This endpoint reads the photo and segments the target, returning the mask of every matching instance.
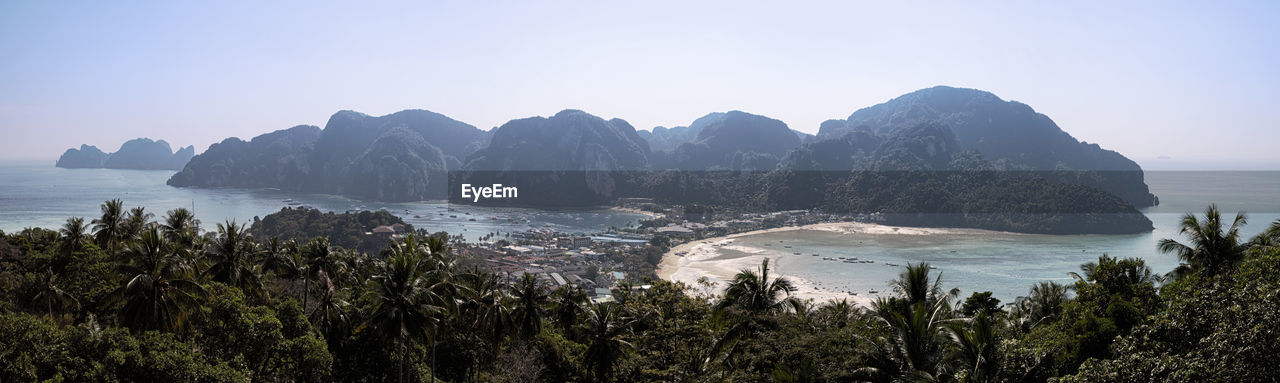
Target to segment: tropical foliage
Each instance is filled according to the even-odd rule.
[[[616,287],[616,301],[595,303],[577,286],[553,288],[535,275],[505,276],[459,265],[468,264],[445,235],[405,235],[373,254],[335,246],[324,237],[302,240],[255,237],[241,225],[228,221],[203,234],[189,210],[175,209],[159,219],[111,200],[92,226],[74,217],[58,230],[30,229],[0,237],[0,381],[478,381],[617,382],[682,381],[788,382],[903,381],[1029,382],[1046,381],[1275,381],[1280,338],[1272,328],[1280,319],[1280,261],[1276,223],[1255,238],[1240,239],[1241,218],[1225,225],[1212,208],[1203,216],[1184,220],[1184,237],[1160,244],[1187,264],[1171,278],[1155,274],[1141,259],[1104,256],[1081,266],[1073,283],[1042,282],[1031,286],[1025,296],[1004,305],[989,292],[975,292],[963,300],[928,263],[909,264],[892,284],[893,295],[867,304],[804,301],[794,298],[795,286],[764,262],[757,268],[742,270],[721,290],[707,294],[684,285],[661,281]]]

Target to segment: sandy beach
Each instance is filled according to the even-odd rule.
[[[644,215],[648,216],[651,218],[656,218],[660,216],[658,213],[653,212],[639,209],[625,207],[615,206],[608,209],[612,211],[630,213]]]
[[[657,271],[659,277],[667,280],[682,282],[696,288],[701,288],[696,281],[704,277],[717,283],[716,290],[723,289],[727,281],[742,269],[757,269],[765,258],[771,258],[771,265],[776,265],[778,256],[768,256],[764,249],[733,245],[735,240],[742,237],[763,234],[806,230],[850,234],[895,235],[985,234],[998,233],[993,231],[970,229],[901,227],[857,222],[838,222],[776,228],[746,232],[688,242],[676,246],[664,255]],[[790,275],[773,267],[771,275],[789,278],[797,288],[794,296],[801,299],[813,300],[816,304],[844,298],[859,305],[868,306],[876,297],[867,294],[851,295],[845,292],[829,290],[796,275]],[[725,256],[720,249],[740,254],[740,256]],[[886,292],[882,291],[880,296],[885,296]],[[686,253],[682,257],[676,253]]]

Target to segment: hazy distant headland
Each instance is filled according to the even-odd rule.
[[[623,119],[604,119],[579,110],[565,110],[548,117],[519,118],[487,132],[428,110],[407,110],[379,118],[345,110],[332,115],[325,127],[300,126],[259,136],[247,141],[231,137],[197,156],[167,182],[172,186],[272,188],[298,192],[338,194],[361,199],[396,202],[447,198],[459,180],[503,181],[525,188],[516,203],[522,206],[549,207],[601,205],[621,197],[646,197],[669,203],[723,205],[765,210],[818,208],[836,212],[896,212],[900,224],[974,227],[1027,232],[1070,233],[1130,233],[1150,230],[1151,224],[1137,209],[1159,203],[1145,184],[1141,167],[1121,154],[1073,138],[1050,119],[1024,104],[1002,100],[989,92],[940,86],[916,91],[875,106],[859,109],[846,119],[825,121],[816,136],[797,132],[779,120],[740,111],[710,113],[686,126],[639,131]]]
[[[106,153],[91,145],[83,145],[78,149],[69,149],[60,156],[56,163],[56,167],[69,168],[98,168],[121,169],[167,170],[181,170],[189,160],[195,156],[194,146],[181,147],[176,153],[165,140],[154,141],[148,138],[138,138],[125,142],[115,153]]]

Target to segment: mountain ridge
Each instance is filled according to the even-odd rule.
[[[102,151],[95,146],[83,144],[78,149],[72,148],[65,151],[55,163],[55,167],[70,168],[98,168],[121,169],[160,170],[180,170],[195,154],[194,146],[181,147],[175,152],[165,140],[152,140],[148,138],[136,138],[124,142],[116,152],[106,153]]]

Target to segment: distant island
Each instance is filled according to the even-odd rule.
[[[1133,160],[1095,144],[1078,141],[1032,107],[979,90],[940,86],[916,91],[822,124],[816,136],[795,131],[782,121],[741,111],[713,112],[682,127],[638,131],[624,119],[604,119],[579,110],[564,110],[551,116],[516,119],[488,132],[431,111],[410,110],[379,117],[344,110],[332,116],[325,127],[299,126],[258,136],[248,142],[230,137],[194,159],[167,183],[178,187],[240,187],[337,194],[359,199],[398,202],[449,198],[449,176],[478,181],[503,181],[535,189],[513,202],[527,207],[582,207],[608,204],[619,198],[651,198],[664,203],[721,205],[759,210],[816,209],[841,213],[887,213],[899,225],[969,227],[1037,233],[1131,233],[1151,230],[1151,223],[1137,209],[1159,203],[1144,182],[1142,170]]]
[[[181,170],[191,158],[195,156],[194,146],[181,147],[175,153],[166,141],[162,140],[154,141],[148,138],[138,138],[125,142],[115,153],[106,153],[91,145],[83,145],[78,149],[72,148],[63,153],[57,161],[55,166],[63,168],[98,168],[121,169],[164,170]]]

